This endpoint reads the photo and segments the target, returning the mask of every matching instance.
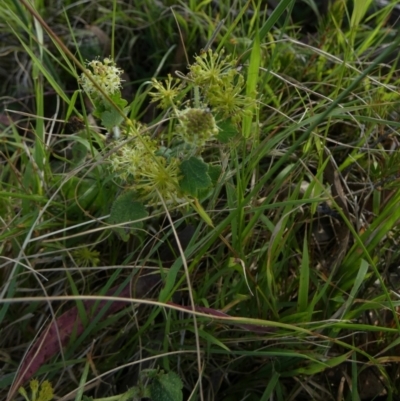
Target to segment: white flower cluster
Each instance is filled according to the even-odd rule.
[[[109,95],[111,95],[120,90],[121,86],[121,80],[120,76],[124,71],[116,67],[114,61],[109,58],[105,58],[102,62],[98,60],[92,60],[86,64],[91,68],[86,70],[86,74],[82,74],[79,81],[85,92],[97,96],[102,96],[101,92],[98,89],[91,80],[95,81],[102,91]],[[92,80],[88,77],[92,77]]]

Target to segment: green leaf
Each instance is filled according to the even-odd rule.
[[[246,95],[250,98],[255,99],[257,94],[257,85],[259,74],[259,69],[261,61],[261,47],[260,42],[259,31],[260,30],[256,29],[256,33],[252,48],[248,70],[246,84]],[[242,134],[244,138],[249,138],[252,132],[253,113],[244,116],[242,123]],[[252,111],[254,112],[254,106]]]
[[[199,329],[199,335],[200,337],[205,339],[210,345],[212,344],[222,349],[227,351],[228,353],[232,351],[222,342],[215,337],[206,331]],[[191,330],[189,331],[193,332],[193,330]]]
[[[110,96],[111,100],[115,103],[115,105],[119,107],[120,109],[125,111],[124,109],[128,103],[126,100],[121,97],[121,93],[118,91],[111,95]],[[111,105],[107,108],[114,108],[114,105]]]
[[[175,372],[170,372],[165,374],[159,374],[157,378],[151,383],[150,388],[150,392],[152,401],[182,401],[183,397],[182,390],[183,384],[180,378]]]
[[[302,375],[314,375],[322,372],[326,370],[337,366],[347,361],[352,353],[352,350],[346,353],[337,357],[331,358],[324,361],[319,361],[308,364],[308,366],[295,369],[291,371],[285,372],[281,377],[286,377]]]
[[[308,246],[307,237],[305,234],[303,246],[303,250],[299,281],[299,288],[298,303],[297,308],[299,312],[304,312],[308,309],[309,287],[309,278],[310,274],[309,267],[309,261]]]
[[[61,190],[64,198],[70,202],[67,211],[69,216],[78,215],[84,210],[90,211],[91,213],[95,213],[100,210],[105,201],[105,191],[107,190],[107,186],[99,187],[99,184],[94,180],[89,178],[85,179],[73,176],[63,185]]]
[[[277,384],[278,383],[280,374],[278,372],[274,372],[272,376],[269,380],[269,382],[260,400],[261,401],[267,401],[271,399],[272,399],[272,397],[273,391]]]
[[[82,164],[88,153],[88,150],[86,146],[82,143],[77,141],[72,147],[72,165],[77,166],[77,165]]]
[[[208,175],[210,176],[212,183],[213,187],[209,188],[203,189],[198,192],[198,198],[202,201],[203,201],[209,197],[213,193],[214,189],[215,188],[213,188],[216,184],[221,174],[222,170],[221,166],[217,166],[209,165]]]
[[[125,120],[120,110],[122,110],[124,115],[128,114],[129,108],[126,108],[127,102],[126,100],[121,98],[121,92],[117,92],[109,96],[113,103],[112,103],[103,98],[97,98],[95,102],[96,109],[93,116],[100,118],[104,127],[110,130],[114,127],[119,125]]]
[[[209,165],[205,163],[200,159],[193,157],[182,162],[180,166],[181,171],[183,175],[183,178],[180,182],[180,186],[182,190],[196,197],[197,197],[199,190],[205,189],[211,186],[212,182],[210,177],[208,173]]]
[[[82,376],[80,380],[80,385],[77,392],[75,399],[77,401],[82,399],[83,394],[86,382],[87,382],[87,378],[89,373],[90,365],[89,361],[87,360],[83,371]],[[41,398],[39,395],[39,399]]]
[[[140,390],[138,386],[136,386],[131,388],[125,393],[120,395],[119,401],[131,401],[136,400],[142,398],[140,392]]]
[[[142,227],[142,222],[137,220],[143,219],[149,215],[142,203],[136,200],[135,199],[137,194],[133,191],[128,191],[119,196],[115,201],[112,206],[111,210],[111,214],[109,218],[109,223],[114,224],[119,224],[129,222],[125,227],[116,227],[114,228],[121,236],[124,241],[128,241],[128,233],[133,229]]]
[[[238,131],[236,125],[229,120],[226,120],[219,123],[218,124],[218,128],[219,126],[220,130],[217,136],[217,138],[220,142],[224,143],[228,143],[234,138],[238,135]]]
[[[273,10],[269,17],[258,31],[257,36],[249,46],[248,50],[252,49],[257,41],[262,42],[266,40],[268,34],[279,20],[281,16],[285,11],[290,10],[295,1],[296,0],[281,0],[278,4]],[[249,50],[248,52],[244,52],[244,56],[240,59],[243,64],[251,54]]]
[[[121,115],[117,110],[113,108],[109,112],[108,110],[104,111],[101,115],[101,119],[103,126],[109,130],[111,130],[113,127],[118,126],[122,123],[124,119]]]
[[[222,167],[218,165],[217,166],[211,165],[209,165],[208,175],[210,176],[213,185],[215,185],[216,184],[220,176],[222,171]]]

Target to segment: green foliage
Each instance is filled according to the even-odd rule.
[[[102,401],[125,401],[146,398],[182,401],[182,379],[191,398],[224,400],[367,399],[384,396],[394,400],[400,384],[397,367],[399,344],[398,300],[400,248],[399,140],[398,28],[390,25],[395,19],[396,1],[383,7],[374,1],[306,1],[282,0],[264,10],[264,2],[206,2],[147,1],[99,3],[66,1],[62,13],[54,3],[5,0],[0,10],[3,51],[0,85],[6,107],[0,114],[0,347],[9,361],[0,374],[0,399],[14,400],[18,387],[12,377],[26,378],[24,370],[57,383],[57,397],[74,397],[78,401],[101,379]],[[30,365],[37,339],[48,329],[52,329],[45,346]],[[96,45],[87,44],[80,31],[81,20],[96,37]],[[64,372],[82,372],[79,384]],[[95,60],[85,60],[95,50]]]
[[[133,191],[127,191],[119,196],[113,203],[109,219],[109,223],[112,224],[119,225],[126,222],[126,226],[120,227],[116,226],[114,228],[125,242],[129,238],[128,233],[133,231],[138,228],[142,228],[143,224],[140,220],[148,216],[148,213],[142,203],[136,200],[137,194]]]
[[[183,399],[182,389],[183,385],[182,381],[178,375],[171,371],[167,373],[159,372],[153,379],[150,386],[150,396],[152,401],[182,401]]]
[[[99,188],[96,181],[92,179],[81,179],[77,177],[71,177],[62,187],[62,191],[63,195],[67,201],[71,201],[72,205],[68,210],[69,215],[77,215],[81,209],[90,210],[94,212],[98,211],[104,203],[105,194],[102,188]]]
[[[83,396],[82,401],[130,401],[139,400],[147,397],[153,401],[182,401],[183,399],[182,389],[183,385],[182,381],[178,375],[171,371],[167,373],[163,371],[149,369],[141,372],[140,381],[137,386],[131,388],[123,394],[121,394],[104,398],[95,398]],[[151,379],[149,384],[145,382],[146,379]]]
[[[192,156],[190,159],[186,160],[181,163],[180,167],[183,177],[180,183],[181,188],[186,192],[191,195],[197,197],[200,190],[209,188],[212,182],[210,177],[208,173],[209,166],[201,160]]]
[[[95,108],[94,115],[100,118],[106,129],[119,132],[114,137],[121,145],[121,149],[111,156],[111,164],[115,172],[125,181],[127,187],[132,187],[136,190],[138,199],[154,205],[158,204],[161,196],[168,204],[180,204],[187,197],[197,197],[200,191],[209,188],[213,182],[207,174],[208,165],[190,155],[203,153],[208,142],[215,141],[220,130],[215,119],[216,115],[224,127],[220,138],[227,143],[232,134],[234,125],[238,126],[245,114],[247,125],[251,125],[256,96],[255,83],[251,87],[251,96],[243,96],[244,84],[244,77],[235,66],[238,61],[230,55],[225,56],[224,51],[217,53],[210,50],[195,57],[195,61],[189,68],[187,79],[192,82],[195,107],[188,107],[190,100],[184,100],[185,81],[179,78],[173,79],[170,74],[164,83],[152,78],[150,95],[153,102],[158,102],[160,107],[168,112],[175,121],[174,130],[167,136],[161,136],[158,142],[143,135],[144,129],[137,121],[130,121],[126,116],[126,111],[130,109],[121,98],[119,89],[121,85],[121,71],[112,60],[106,58],[103,62],[96,60],[88,63],[89,68],[80,78],[80,82],[85,91],[93,97]],[[167,147],[162,143],[167,137],[171,146]],[[123,142],[128,137],[135,137],[134,141]],[[178,177],[178,167],[183,176]],[[182,139],[187,146],[181,147]],[[212,112],[206,105],[212,106]]]
[[[103,126],[109,130],[115,127],[120,125],[124,120],[124,115],[121,115],[120,109],[125,115],[130,109],[125,107],[127,105],[127,101],[121,98],[120,92],[116,92],[110,96],[112,103],[107,100],[101,101],[96,101],[96,109],[94,115],[101,119]]]
[[[189,155],[196,153],[202,153],[206,143],[215,139],[220,130],[216,124],[214,113],[223,123],[227,120],[221,135],[222,140],[227,142],[232,134],[234,125],[238,126],[242,117],[246,115],[247,124],[251,124],[251,117],[256,91],[253,83],[251,92],[252,98],[241,94],[244,88],[244,77],[235,66],[238,61],[229,55],[225,56],[223,50],[218,54],[210,50],[195,58],[195,63],[190,66],[187,76],[193,84],[195,107],[182,108],[181,93],[185,84],[179,79],[174,79],[169,75],[164,85],[154,78],[151,83],[154,91],[150,93],[154,101],[158,101],[161,108],[172,108],[172,118],[176,119],[175,129],[172,133],[178,141],[172,139],[170,149],[142,135],[142,127],[137,122],[128,120],[124,115],[129,107],[122,110],[126,104],[121,98],[119,90],[121,70],[115,67],[114,62],[107,58],[104,62],[96,61],[88,63],[92,70],[88,70],[80,77],[80,82],[87,93],[93,95],[96,108],[94,114],[102,120],[104,126],[109,129],[118,130],[118,136],[114,139],[123,141],[128,136],[134,136],[136,141],[125,143],[119,152],[112,155],[111,160],[113,168],[128,185],[136,190],[136,198],[151,204],[157,204],[161,196],[167,203],[179,204],[187,197],[204,196],[213,183],[208,173],[209,166],[200,159]],[[183,139],[187,146],[178,153],[173,148],[181,146],[178,138]],[[208,103],[213,107],[213,113],[203,105]],[[122,136],[119,135],[121,123],[124,119],[126,124],[122,126]],[[126,236],[120,232],[126,241]],[[172,154],[178,155],[172,158]]]
[[[237,126],[230,120],[226,120],[219,123],[219,128],[220,130],[217,136],[217,139],[221,142],[227,144],[238,135],[238,133]]]

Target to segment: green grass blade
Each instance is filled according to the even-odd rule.
[[[298,307],[298,312],[306,312],[308,308],[309,288],[309,281],[310,273],[309,268],[310,268],[309,264],[308,243],[307,239],[307,235],[305,235],[303,245],[302,259],[301,263],[299,281]]]

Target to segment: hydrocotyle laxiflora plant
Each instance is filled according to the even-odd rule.
[[[215,159],[205,161],[202,156],[205,150],[214,143],[227,145],[232,137],[238,136],[242,119],[252,114],[255,107],[255,100],[243,94],[245,87],[245,80],[243,74],[236,66],[237,60],[221,51],[217,53],[210,50],[197,56],[186,75],[180,74],[176,77],[169,75],[162,82],[155,78],[149,81],[151,101],[158,103],[158,107],[163,110],[164,121],[168,121],[168,127],[158,131],[157,135],[151,134],[151,128],[127,117],[130,108],[121,96],[121,78],[122,72],[110,58],[106,58],[102,61],[94,60],[87,63],[87,70],[79,79],[80,85],[93,102],[95,117],[99,118],[112,137],[115,151],[108,157],[112,171],[125,189],[124,193],[114,201],[111,214],[111,222],[116,223],[140,219],[147,215],[146,206],[156,207],[161,204],[160,200],[172,207],[179,207],[209,195],[221,172],[221,162]]]

